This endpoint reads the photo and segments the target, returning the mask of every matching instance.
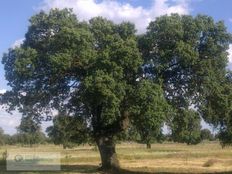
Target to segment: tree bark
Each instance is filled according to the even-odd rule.
[[[115,149],[115,145],[112,138],[106,137],[102,137],[100,138],[96,139],[97,143],[101,158],[101,170],[112,170],[119,169],[119,162],[117,158],[117,155]]]
[[[67,147],[64,143],[63,145],[63,149],[66,149]]]
[[[151,144],[149,143],[146,144],[147,148],[147,149],[151,149]]]

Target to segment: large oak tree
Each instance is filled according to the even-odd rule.
[[[94,18],[87,22],[80,22],[70,10],[52,10],[48,13],[41,12],[30,19],[30,25],[26,34],[25,39],[22,45],[13,49],[9,49],[8,53],[4,54],[2,61],[5,69],[5,75],[11,90],[6,92],[1,100],[9,105],[9,110],[18,108],[23,114],[28,114],[28,112],[38,118],[51,114],[53,108],[62,113],[67,113],[67,116],[80,117],[84,120],[82,125],[97,144],[100,153],[103,169],[119,167],[117,156],[115,150],[115,136],[128,128],[129,123],[136,118],[133,109],[136,106],[144,99],[151,98],[147,102],[151,111],[155,111],[157,107],[161,116],[165,108],[156,105],[165,102],[161,88],[151,95],[149,93],[152,89],[156,90],[158,87],[146,87],[144,93],[142,88],[138,91],[144,95],[138,101],[135,97],[136,90],[144,80],[140,75],[142,60],[137,44],[134,25],[126,22],[119,24],[115,24],[108,20],[98,17]],[[156,123],[156,119],[151,117],[158,115],[152,114],[149,119],[140,119],[145,122],[155,120],[149,124]],[[139,107],[136,107],[138,113]]]

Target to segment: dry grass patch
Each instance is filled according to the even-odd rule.
[[[145,145],[133,143],[122,143],[117,146],[117,151],[121,166],[124,170],[124,173],[137,173],[148,172],[155,173],[153,172],[174,173],[206,173],[223,172],[232,171],[232,148],[228,148],[222,149],[218,143],[204,143],[194,146],[188,146],[184,144],[176,143],[153,144],[151,149],[146,149]],[[85,173],[95,173],[100,174],[96,171],[100,163],[100,157],[98,152],[94,146],[80,146],[76,148],[63,150],[61,146],[47,145],[37,146],[32,148],[15,146],[3,147],[0,148],[0,158],[5,149],[9,148],[12,149],[22,149],[30,151],[44,151],[42,152],[51,151],[60,152],[61,154],[62,171],[56,173],[64,174],[68,173],[72,174]],[[44,174],[48,172],[32,172],[30,174]],[[8,174],[8,172],[3,172],[0,167],[0,174]],[[13,174],[19,174],[18,172]]]

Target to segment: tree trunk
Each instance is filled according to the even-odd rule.
[[[101,169],[104,170],[112,170],[119,169],[119,161],[118,161],[115,149],[115,145],[112,138],[106,137],[102,137],[97,139],[97,143],[101,158]]]
[[[149,143],[146,144],[147,149],[151,149],[151,144]]]
[[[63,144],[63,149],[66,149],[67,148],[66,144]]]

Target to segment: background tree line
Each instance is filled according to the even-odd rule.
[[[57,123],[53,125],[55,126],[48,127],[46,131],[47,131],[48,135],[47,136],[41,131],[36,132],[38,133],[29,133],[31,132],[26,133],[22,133],[21,131],[14,134],[13,135],[5,134],[2,128],[0,128],[0,145],[15,145],[30,146],[42,144],[51,144],[62,145],[64,149],[69,148],[73,148],[79,145],[80,145],[80,143],[76,141],[79,140],[79,136],[78,139],[74,139],[75,135],[71,136],[68,138],[65,136],[71,132],[64,131],[64,129],[61,129],[57,130]],[[134,142],[144,144],[148,145],[147,146],[147,148],[150,148],[150,144],[147,144],[147,141],[142,138],[136,130],[129,129],[128,132],[124,133],[124,134],[119,136],[117,141],[120,143],[121,142]],[[200,138],[198,142],[196,143],[199,143],[205,140],[208,141],[218,141],[218,134],[213,134],[207,129],[202,129],[200,134]],[[151,138],[149,142],[153,143],[174,142],[174,140],[170,134],[160,134],[160,138],[159,136],[158,140],[156,136],[152,137]],[[91,145],[95,145],[93,141],[91,141],[85,142]]]
[[[51,142],[47,136],[42,132],[41,126],[32,119],[32,117],[22,117],[20,124],[17,128],[16,126],[17,133],[16,133],[12,135],[5,134],[2,128],[0,128],[0,145],[23,145],[32,146],[38,144],[40,144],[51,143]]]

